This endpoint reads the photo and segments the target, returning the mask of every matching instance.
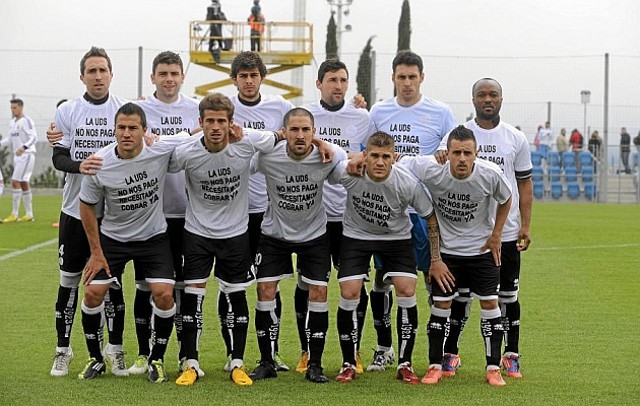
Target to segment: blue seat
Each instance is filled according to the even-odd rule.
[[[568,151],[563,153],[562,159],[564,167],[575,167],[576,165],[575,155],[574,152]]]
[[[591,166],[582,166],[581,171],[581,177],[583,182],[586,183],[593,182],[593,167]]]
[[[536,151],[532,151],[531,154],[531,158],[532,164],[534,167],[541,166],[542,160],[543,157],[541,153]]]
[[[557,199],[561,198],[563,193],[563,188],[562,183],[558,181],[559,182],[553,182],[551,185],[551,194],[552,198]]]
[[[574,199],[574,200],[578,198],[580,194],[580,190],[578,182],[574,181],[572,181],[567,183],[567,194],[570,199]]]
[[[574,167],[569,167],[565,168],[565,180],[568,182],[576,182],[577,180],[577,169]]]
[[[595,183],[591,182],[584,184],[584,194],[587,199],[592,200],[596,197],[596,187]]]
[[[553,166],[560,166],[560,155],[558,152],[554,151],[549,151],[547,157],[547,159],[548,165]]]
[[[581,151],[579,155],[579,159],[581,167],[582,166],[592,166],[593,162],[592,156],[590,152],[588,151]]]
[[[542,167],[538,166],[534,166],[532,169],[532,181],[534,182],[539,181],[543,181],[544,172],[543,171]]]
[[[552,166],[548,168],[548,172],[549,176],[551,182],[556,182],[560,181],[561,173],[561,169],[557,166]]]
[[[535,198],[542,199],[544,196],[544,183],[541,179],[540,181],[534,181],[533,184],[533,194]]]

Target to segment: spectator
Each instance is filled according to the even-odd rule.
[[[265,20],[264,16],[261,12],[261,8],[259,4],[259,0],[254,0],[254,5],[251,9],[251,14],[248,19],[248,23],[250,24],[251,32],[251,51],[260,52],[261,50],[261,38],[263,31],[264,33]]]
[[[633,159],[633,169],[639,168],[640,164],[640,130],[638,134],[633,140],[633,143],[636,149],[635,155]]]
[[[582,134],[578,130],[574,128],[569,139],[569,143],[571,144],[571,148],[575,155],[576,166],[579,171],[580,169],[579,154],[583,148],[584,140]]]
[[[621,163],[624,168],[624,173],[630,174],[631,172],[629,165],[630,146],[631,142],[631,138],[627,131],[625,127],[622,126],[620,136],[620,149]]]
[[[223,47],[222,30],[222,26],[219,22],[215,24],[210,24],[209,37],[209,50],[217,64],[220,62],[220,51]],[[211,4],[207,8],[207,15],[206,19],[209,21],[215,21],[226,20],[226,15],[222,12],[219,0],[212,0]]]
[[[546,121],[544,128],[540,129],[538,133],[539,144],[538,147],[538,151],[541,152],[544,158],[547,159],[547,155],[551,147],[553,139],[553,131],[550,127],[550,122]]]
[[[562,157],[564,152],[568,151],[569,146],[568,144],[568,140],[566,136],[566,128],[561,128],[560,133],[556,139],[556,143],[557,151],[560,157],[559,166],[563,166],[562,163]]]
[[[592,133],[590,138],[588,142],[588,150],[592,155],[595,161],[594,166],[594,174],[596,171],[596,169],[601,157],[601,153],[602,141],[599,136],[598,130],[592,131]]]

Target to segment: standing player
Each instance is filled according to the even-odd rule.
[[[334,168],[338,161],[346,158],[346,154],[336,146],[332,146],[337,155],[331,164],[323,163],[323,157],[312,144],[312,138],[315,133],[313,117],[306,109],[294,108],[285,115],[283,129],[287,142],[278,144],[273,152],[259,155],[256,168],[266,175],[269,205],[262,224],[262,233],[256,258],[258,289],[255,323],[261,357],[260,363],[250,376],[254,380],[277,377],[273,356],[275,343],[278,338],[278,319],[275,314],[276,303],[275,296],[279,281],[293,276],[291,253],[297,253],[297,266],[304,282],[309,283],[309,301],[307,322],[305,328],[308,332],[309,344],[309,360],[305,378],[316,383],[328,382],[321,364],[328,326],[327,286],[330,274],[331,264],[326,228],[326,215],[322,202],[324,181]]]
[[[432,299],[431,314],[427,328],[429,343],[429,368],[421,382],[425,384],[437,384],[443,376],[443,349],[452,300],[461,293],[468,292],[479,299],[481,310],[481,332],[485,346],[486,364],[486,378],[491,386],[505,386],[499,367],[503,329],[498,299],[500,276],[501,236],[511,203],[511,191],[508,181],[497,165],[485,160],[476,160],[477,146],[473,132],[461,125],[450,132],[447,143],[448,162],[441,166],[433,156],[411,156],[403,158],[399,161],[411,170],[428,188],[432,196],[438,219],[442,243],[441,254],[446,267],[431,268],[428,275],[432,281]]]
[[[362,144],[370,133],[371,124],[368,112],[363,108],[357,108],[352,100],[347,102],[345,98],[348,90],[349,74],[345,63],[331,58],[320,65],[316,82],[316,86],[320,91],[321,101],[304,106],[313,114],[318,137],[327,142],[339,146],[347,152],[349,158],[362,150]],[[324,187],[323,202],[327,216],[327,231],[334,268],[339,269],[340,250],[343,226],[342,221],[346,203],[347,193],[342,185],[332,185],[325,181]],[[308,286],[299,276],[295,293],[295,303],[298,331],[302,349],[301,359],[296,370],[305,373],[308,360],[308,344],[304,327],[307,315],[308,297]],[[368,296],[363,284],[360,300],[356,314],[358,322],[358,333],[361,338],[368,301]],[[359,350],[356,355],[356,365],[358,373],[362,372]]]
[[[57,109],[55,117],[55,131],[46,134],[49,141],[55,140],[53,155],[53,162],[55,169],[66,172],[59,226],[59,259],[60,283],[56,305],[56,318],[57,344],[53,366],[50,372],[52,376],[64,376],[68,374],[68,367],[73,355],[70,345],[70,337],[78,301],[78,287],[86,261],[90,256],[90,249],[81,223],[78,197],[83,176],[94,173],[102,164],[102,159],[93,155],[96,151],[114,141],[115,113],[127,100],[109,93],[109,89],[113,75],[111,60],[103,48],[92,47],[80,60],[80,79],[87,89],[83,96],[65,103]],[[112,364],[111,373],[120,376],[128,375],[122,346],[125,310],[122,289],[110,289],[105,300],[105,312],[109,334],[109,343],[105,350],[105,358]],[[96,214],[101,217],[101,204],[96,205]]]
[[[391,136],[383,132],[376,132],[368,138],[365,152],[366,172],[363,177],[351,176],[345,173],[346,162],[340,163],[329,179],[332,183],[338,181],[347,189],[347,196],[340,265],[338,272],[341,294],[337,315],[337,324],[343,358],[343,365],[337,378],[337,382],[349,382],[356,378],[356,356],[360,336],[356,313],[364,280],[368,274],[371,257],[374,253],[378,254],[383,264],[383,281],[394,284],[398,296],[397,327],[399,342],[399,359],[397,373],[398,379],[411,384],[419,383],[419,379],[415,374],[411,365],[413,351],[418,323],[418,311],[415,291],[417,275],[412,246],[411,231],[412,226],[407,211],[407,206],[411,205],[424,217],[428,217],[429,228],[438,227],[431,202],[421,183],[404,168],[394,165],[394,142]],[[432,249],[432,266],[441,265],[439,249]],[[438,236],[429,241],[438,244]]]
[[[505,349],[501,363],[508,377],[522,378],[519,361],[520,305],[518,299],[521,252],[527,250],[530,244],[530,225],[532,206],[532,182],[531,178],[532,166],[528,144],[526,136],[514,127],[502,121],[499,114],[502,102],[502,86],[493,78],[484,78],[477,81],[472,87],[472,99],[477,119],[468,121],[465,126],[473,131],[478,145],[478,157],[495,163],[500,167],[508,180],[512,190],[512,203],[502,236],[499,301],[501,308],[505,333]],[[453,376],[460,365],[459,348],[459,338],[466,322],[471,304],[471,298],[465,295],[460,295],[453,302],[451,309],[449,335],[446,340],[444,350],[444,375]],[[438,159],[443,162],[446,160],[446,139],[437,154]]]
[[[34,221],[32,201],[32,194],[29,183],[35,163],[35,154],[36,150],[37,134],[33,120],[23,113],[24,102],[20,99],[12,99],[10,101],[12,116],[8,136],[0,142],[0,148],[5,146],[11,144],[11,149],[14,153],[14,169],[12,177],[13,198],[12,205],[12,214],[3,220],[4,222],[29,221]],[[23,202],[25,210],[25,214],[20,217],[19,212],[21,198]]]
[[[278,133],[247,130],[241,141],[230,144],[229,139],[233,124],[234,106],[226,96],[217,93],[208,95],[200,103],[200,120],[205,134],[177,148],[170,163],[173,169],[184,169],[187,179],[187,189],[189,197],[184,235],[185,245],[185,257],[184,274],[186,284],[184,302],[184,347],[186,354],[186,367],[176,383],[183,386],[192,385],[198,378],[198,349],[203,327],[203,305],[208,279],[214,266],[214,275],[219,285],[218,313],[228,353],[231,357],[231,380],[238,385],[251,385],[252,381],[246,373],[243,362],[249,319],[246,290],[255,280],[249,246],[248,223],[248,185],[251,159],[257,151],[270,152],[278,140]]]
[[[397,153],[413,155],[426,155],[435,153],[441,140],[455,125],[455,119],[449,107],[444,103],[422,95],[420,89],[425,76],[422,58],[413,52],[400,52],[394,59],[392,63],[393,72],[392,77],[397,95],[373,106],[371,113],[371,118],[377,131],[383,131],[393,136]],[[382,283],[377,277],[370,295],[371,307],[378,339],[378,346],[375,352],[373,361],[367,370],[372,371],[384,370],[385,365],[394,363],[394,353],[392,342],[390,314],[392,302],[391,287]],[[424,220],[411,210],[410,215],[413,225],[412,234],[418,270],[422,271],[427,279],[430,259],[427,230]]]
[[[121,289],[120,281],[126,264],[130,261],[136,262],[136,280],[146,279],[153,298],[152,349],[149,357],[148,380],[159,384],[167,380],[163,359],[174,323],[175,307],[173,296],[174,275],[169,240],[166,232],[167,226],[162,210],[162,197],[170,157],[175,147],[188,139],[188,133],[163,137],[151,147],[144,146],[143,137],[147,129],[145,114],[141,107],[133,103],[126,103],[116,113],[115,134],[117,141],[99,150],[95,155],[103,159],[103,165],[96,173],[83,179],[79,197],[82,223],[92,253],[84,269],[85,294],[82,304],[82,320],[85,337],[90,357],[78,378],[85,380],[93,379],[106,372],[101,348],[102,334],[101,320],[104,309],[104,297],[110,286]],[[103,219],[99,230],[95,207],[103,202],[105,207]]]
[[[186,132],[190,133],[198,128],[198,102],[180,93],[181,87],[184,81],[183,63],[179,55],[170,51],[165,51],[158,54],[152,62],[151,82],[155,85],[155,92],[144,100],[137,102],[145,112],[149,132],[160,137]],[[163,196],[163,209],[167,224],[176,282],[174,289],[176,305],[175,326],[179,349],[180,371],[185,357],[181,344],[182,327],[181,303],[184,292],[184,284],[182,276],[183,254],[183,234],[187,202],[184,173],[168,173],[166,179],[165,192]],[[148,365],[151,314],[150,291],[144,280],[136,282],[136,293],[134,301],[134,314],[138,344],[138,357],[128,371],[132,374],[144,374]]]
[[[239,52],[231,64],[231,78],[239,92],[230,98],[235,107],[234,122],[241,127],[265,131],[277,131],[281,129],[284,115],[295,106],[279,95],[264,95],[260,93],[260,87],[267,73],[267,69],[258,53],[250,51]],[[252,174],[249,179],[249,221],[248,225],[251,257],[255,257],[261,233],[261,225],[267,206],[266,182],[263,173],[257,172]],[[279,354],[276,340],[275,359],[277,371],[289,371],[288,367]],[[276,317],[281,320],[282,304],[279,289],[276,293]],[[223,336],[229,348],[229,338],[225,333],[224,320],[220,320]],[[227,354],[228,358],[224,368],[226,372],[230,372],[231,354]],[[224,306],[223,297],[219,295],[218,302],[219,307]]]

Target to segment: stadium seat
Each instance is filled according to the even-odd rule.
[[[552,198],[557,199],[561,198],[563,193],[563,186],[561,182],[557,181],[558,182],[553,182],[551,185],[551,194]]]
[[[532,181],[534,182],[539,181],[539,182],[543,181],[543,177],[544,175],[542,167],[538,166],[534,166],[532,169]]]
[[[552,166],[548,168],[548,172],[549,176],[551,182],[558,182],[560,181],[561,173],[560,167],[556,166]]]
[[[536,151],[532,151],[531,154],[532,165],[535,167],[537,167],[541,166],[543,157],[541,153]]]
[[[535,198],[542,199],[544,196],[544,183],[541,179],[540,181],[534,181],[533,184],[533,194]]]
[[[575,167],[576,165],[575,155],[574,152],[568,151],[563,153],[562,159],[564,167]]]
[[[576,182],[577,180],[577,169],[574,167],[569,167],[565,168],[565,178],[566,182]]]
[[[581,151],[579,155],[580,166],[592,166],[593,162],[591,153],[588,151]]]
[[[581,177],[583,182],[586,183],[593,182],[593,167],[591,166],[582,166],[581,171]]]
[[[584,184],[584,194],[587,199],[592,200],[596,197],[596,187],[595,183],[591,182]]]
[[[547,157],[547,159],[548,165],[553,166],[560,166],[560,155],[558,152],[554,151],[549,151]]]
[[[567,183],[567,194],[569,198],[574,200],[578,198],[580,194],[579,184],[575,181],[572,181]]]

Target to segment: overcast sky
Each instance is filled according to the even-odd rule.
[[[430,82],[430,58],[451,57],[451,63],[466,65],[454,69],[466,93],[475,79],[484,76],[498,76],[505,88],[505,101],[514,99],[579,103],[580,88],[591,88],[594,106],[602,100],[600,59],[605,52],[619,56],[640,57],[640,0],[587,1],[579,0],[411,0],[412,49],[425,57],[427,79],[423,88],[424,93],[452,103],[459,122],[471,111],[470,98],[458,96],[458,88],[437,86]],[[209,0],[0,0],[0,55],[7,55],[7,50],[84,51],[94,44],[110,51],[143,47],[147,49],[188,51],[189,21],[205,18]],[[376,88],[380,99],[391,94],[390,61],[396,50],[397,28],[402,0],[354,0],[342,22],[352,26],[352,30],[343,34],[341,55],[352,71],[352,93],[358,56],[369,37],[375,34],[373,45],[378,55]],[[552,88],[561,90],[559,94],[535,93],[539,82],[528,84],[531,91],[521,96],[514,88],[523,86],[525,72],[513,72],[513,78],[490,67],[477,68],[471,58],[458,61],[455,57],[514,58],[563,56],[595,57],[597,83],[576,80],[565,92],[559,84],[552,83]],[[323,60],[326,28],[331,8],[326,0],[306,0],[306,20],[314,25],[316,63]],[[268,21],[293,21],[293,0],[261,0],[261,7]],[[23,82],[41,81],[41,90],[46,93],[47,74],[37,70],[33,78],[13,77],[0,80],[0,98],[15,93],[33,93],[22,88]],[[229,20],[244,21],[249,14],[253,0],[221,0],[222,8]],[[305,103],[317,99],[317,94],[313,83],[317,65],[305,68]],[[524,112],[514,123],[534,127],[546,118],[546,108],[537,107],[529,119]],[[639,70],[635,68],[628,76],[635,81],[628,84],[637,95]],[[193,84],[188,78],[201,67],[190,69],[184,91],[193,95]],[[66,97],[80,95],[83,90],[81,83],[75,79],[77,88],[68,90]],[[19,70],[34,62],[25,58],[8,67]],[[69,69],[77,79],[78,56],[68,61]],[[114,87],[123,75],[115,65]],[[549,80],[566,81],[562,74],[553,74]],[[212,80],[221,79],[220,74],[205,70]],[[133,89],[118,93],[128,97],[136,95]],[[152,91],[145,72],[145,93]],[[618,102],[622,104],[638,104],[636,95],[632,100]],[[0,118],[9,117],[8,107],[1,110]],[[640,120],[627,125],[637,131]],[[466,106],[455,106],[458,100]],[[453,81],[443,76],[442,81]]]

